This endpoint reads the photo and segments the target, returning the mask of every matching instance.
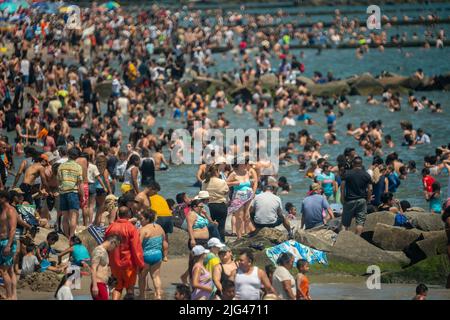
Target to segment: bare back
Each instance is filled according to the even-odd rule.
[[[77,158],[76,161],[82,168],[83,181],[84,183],[88,183],[87,174],[88,167],[88,163],[87,159],[83,158]]]

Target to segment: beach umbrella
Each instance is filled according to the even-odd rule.
[[[114,1],[109,1],[109,2],[102,4],[101,7],[106,8],[108,10],[114,10],[119,8],[120,6],[120,4]]]
[[[0,4],[0,11],[10,13],[15,13],[19,8],[19,6],[15,3],[9,2],[5,2]]]
[[[28,9],[30,6],[25,0],[18,0],[20,1],[10,2],[4,2],[0,4],[0,11],[10,13],[10,14],[13,13],[17,12],[19,9],[20,8]]]

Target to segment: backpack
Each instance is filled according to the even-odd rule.
[[[409,224],[408,220],[406,216],[400,213],[397,213],[395,216],[395,221],[394,226],[404,227],[405,226]]]

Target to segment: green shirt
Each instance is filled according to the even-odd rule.
[[[62,194],[74,192],[78,192],[78,185],[83,181],[82,172],[82,167],[77,163],[73,160],[68,160],[68,161],[60,165],[58,169],[57,176],[59,184],[59,192]]]

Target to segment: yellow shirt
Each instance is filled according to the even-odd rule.
[[[216,255],[210,252],[210,253],[205,256],[204,261],[204,265],[205,267],[212,276],[214,269],[216,265],[220,264],[221,261],[220,260]]]
[[[151,209],[155,211],[156,212],[158,217],[168,217],[172,216],[172,213],[168,205],[166,200],[161,196],[157,194],[149,197],[151,204]]]

